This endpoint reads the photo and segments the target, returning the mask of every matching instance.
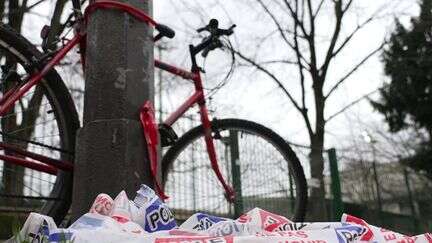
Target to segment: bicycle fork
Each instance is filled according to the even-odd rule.
[[[210,121],[208,115],[208,111],[205,105],[204,101],[199,103],[200,114],[201,116],[201,121],[203,125],[205,137],[206,146],[210,162],[211,162],[211,166],[217,177],[219,181],[222,185],[224,189],[226,194],[226,198],[229,202],[233,203],[235,199],[235,192],[231,186],[229,186],[223,177],[218,163],[216,155],[216,151],[212,135],[212,129]]]

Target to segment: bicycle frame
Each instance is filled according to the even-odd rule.
[[[78,23],[74,37],[66,42],[46,64],[41,70],[35,73],[21,86],[18,85],[12,88],[0,98],[0,116],[4,116],[24,94],[40,82],[74,47],[78,45],[80,50],[83,67],[85,62],[86,38],[85,26],[89,16],[92,12],[99,8],[119,9],[152,26],[156,26],[156,22],[140,10],[129,5],[123,3],[112,1],[98,1],[88,6],[82,19]],[[168,126],[173,125],[185,112],[197,103],[199,107],[201,121],[204,128],[206,146],[212,168],[227,193],[227,198],[230,202],[234,200],[234,191],[226,182],[223,177],[218,166],[212,132],[211,124],[207,110],[201,76],[199,70],[194,64],[190,72],[155,59],[154,65],[158,68],[194,82],[195,92],[174,112],[162,123]],[[37,154],[15,147],[9,145],[4,142],[0,142],[0,149],[6,150],[15,154],[21,155],[21,157],[10,155],[0,155],[0,159],[15,164],[50,174],[57,174],[58,170],[61,170],[73,172],[73,165],[71,162],[58,160]],[[158,138],[158,133],[151,104],[147,101],[141,109],[140,114],[144,135],[146,139],[150,162],[156,188],[162,198],[166,198],[157,181],[156,176],[158,156],[157,154]],[[25,159],[24,157],[30,158],[31,160]]]
[[[228,185],[223,177],[218,165],[217,160],[215,147],[212,135],[212,129],[206,105],[203,87],[200,72],[198,68],[192,68],[192,73],[168,64],[157,60],[155,62],[155,66],[159,68],[182,78],[191,80],[194,82],[195,92],[175,111],[163,122],[164,125],[169,126],[173,125],[184,113],[198,103],[201,122],[204,130],[206,146],[212,168],[226,192],[227,199],[232,202],[235,199],[234,190]],[[157,148],[154,146],[147,149],[152,150],[154,155]],[[147,108],[144,108],[144,112],[149,109],[147,103]],[[162,191],[161,197],[166,197]],[[145,128],[143,132],[147,132]],[[157,142],[156,138],[152,138]],[[143,119],[140,120],[144,123]]]

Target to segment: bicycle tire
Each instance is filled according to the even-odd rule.
[[[75,106],[68,90],[60,76],[53,68],[37,86],[28,92],[21,100],[23,108],[19,110],[17,106],[12,108],[14,113],[10,113],[2,118],[2,141],[12,144],[18,144],[28,150],[34,152],[57,159],[73,162],[73,156],[76,132],[79,127],[79,120]],[[11,175],[16,177],[16,182],[9,180],[11,184],[16,183],[12,194],[3,183],[3,199],[12,202],[20,203],[20,209],[35,211],[52,217],[56,223],[60,224],[68,212],[71,203],[73,180],[73,173],[59,170],[55,176],[50,176],[27,168],[21,169],[15,165],[11,166],[4,162],[0,166],[0,183],[9,179],[2,179]],[[28,74],[32,72],[26,65],[32,61],[40,60],[42,53],[24,37],[7,25],[0,24],[0,61],[2,65],[8,60],[13,60],[17,73]],[[21,124],[25,125],[21,130],[9,131],[3,125],[13,119],[17,125],[21,113],[22,119]],[[24,121],[26,115],[34,117]],[[24,123],[30,120],[35,122],[31,124]],[[10,210],[15,211],[19,206],[15,206]],[[39,100],[32,103],[30,96],[35,100]],[[44,198],[38,201],[33,198]],[[15,193],[18,198],[11,197]],[[24,136],[29,142],[23,141]],[[22,192],[21,196],[16,193]],[[35,103],[34,107],[30,106]]]
[[[216,196],[212,194],[219,194],[219,200],[224,198],[223,190],[214,173],[211,169],[204,143],[204,131],[202,125],[195,127],[184,134],[166,153],[162,160],[162,177],[166,193],[170,198],[166,203],[174,210],[174,214],[180,220],[185,219],[193,213],[201,211],[216,215],[234,218],[255,207],[259,207],[268,211],[285,216],[293,221],[300,222],[304,220],[307,203],[307,185],[302,167],[296,155],[284,139],[271,130],[259,124],[249,121],[237,119],[225,119],[212,121],[213,138],[217,130],[222,136],[214,140],[218,156],[219,167],[230,185],[234,178],[242,178],[235,189],[238,194],[241,189],[243,197],[231,205],[224,201],[220,201],[223,206],[224,210],[210,210],[210,203],[204,203],[199,201],[207,201]],[[253,153],[252,150],[268,147],[261,146],[247,150],[242,150],[245,138],[251,134],[261,138],[274,148],[287,163],[281,163],[281,171],[268,162],[269,168],[260,167],[267,161],[263,161],[253,166],[250,158],[246,160],[241,158]],[[289,184],[296,187],[291,191],[290,200],[280,197],[280,193],[269,193],[264,196],[255,193],[264,188],[256,184],[271,183],[274,177],[278,177],[275,173],[279,174],[285,170],[293,177]],[[182,154],[186,153],[197,156],[194,152],[204,157],[202,164],[196,157],[188,158],[196,164],[189,169],[186,162],[181,162]],[[235,133],[229,132],[230,136],[236,137],[237,142],[226,142],[226,130],[238,131]],[[231,153],[221,156],[222,143],[229,144]],[[232,168],[232,163],[227,161],[228,157],[232,160],[238,160],[239,169]],[[213,183],[210,187],[203,188],[203,179]],[[240,177],[234,174],[230,176],[228,172],[231,166],[231,172],[238,170]],[[251,189],[244,183],[251,177]],[[271,174],[264,175],[268,178],[258,176],[266,171]],[[188,201],[191,192],[195,197],[195,199]],[[239,140],[237,135],[240,131],[244,136]],[[201,199],[196,197],[199,193],[204,194]],[[241,201],[242,207],[235,206]],[[236,149],[232,144],[240,144]],[[227,163],[220,163],[224,158]],[[194,189],[191,191],[191,181]],[[295,189],[295,198],[292,196]],[[233,154],[240,155],[232,157]],[[202,151],[198,149],[202,146]],[[235,153],[237,149],[240,153]],[[267,188],[275,187],[271,185]]]

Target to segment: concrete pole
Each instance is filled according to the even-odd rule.
[[[153,52],[152,30],[146,23],[138,21],[127,14],[116,10],[98,10],[91,16],[88,27],[86,62],[86,79],[83,127],[78,131],[76,150],[72,215],[72,221],[88,211],[94,199],[99,193],[103,192],[115,197],[121,190],[125,189],[129,197],[134,197],[136,191],[141,183],[153,186],[150,174],[150,167],[146,154],[145,143],[139,118],[139,109],[145,100],[153,100],[154,95]],[[152,5],[151,0],[125,0],[121,1],[134,5],[151,14]]]

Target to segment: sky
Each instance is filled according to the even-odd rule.
[[[179,0],[153,0],[155,19],[175,29],[177,33],[175,39],[166,41],[167,51],[163,52],[163,60],[173,64],[177,64],[188,69],[189,65],[187,47],[191,43],[198,44],[202,37],[193,30],[205,25],[210,18],[218,18],[221,27],[227,27],[234,23],[236,24],[235,35],[230,38],[234,46],[250,56],[258,53],[257,57],[263,60],[281,57],[286,49],[279,41],[272,39],[263,46],[257,48],[256,41],[275,28],[268,19],[256,5],[250,4],[253,0],[221,0],[219,6],[216,0],[189,1]],[[287,98],[265,75],[248,68],[238,68],[225,86],[215,94],[209,105],[214,117],[223,118],[232,117],[248,119],[265,125],[276,131],[286,139],[294,143],[308,145],[308,136],[303,121]],[[409,16],[417,15],[419,10],[415,0],[359,0],[343,24],[342,34],[347,34],[360,22],[378,9],[385,7],[380,18],[359,32],[346,49],[333,63],[328,76],[329,84],[333,83],[371,50],[377,47],[381,42],[393,29],[395,16],[405,24],[409,24]],[[384,128],[382,116],[373,111],[366,99],[327,124],[325,148],[335,147],[342,150],[350,144],[352,139],[358,139],[369,124],[376,124]],[[379,59],[379,55],[376,55],[356,72],[329,100],[325,111],[327,117],[358,98],[375,90],[387,81],[383,73],[383,66]],[[164,110],[171,110],[180,103],[192,90],[192,85],[186,81],[175,79],[169,75],[164,75],[162,85],[163,92],[162,101]],[[205,61],[198,61],[206,69],[205,84],[208,88],[214,87],[224,76],[230,63],[230,54],[219,50],[211,53]],[[53,12],[54,0],[50,0],[41,5],[25,18],[24,33],[33,43],[40,43],[39,33],[41,26],[49,20],[45,15]],[[322,16],[318,20],[318,27],[319,53],[323,53],[328,42],[328,34],[332,29],[333,24],[329,15],[332,9],[324,7]],[[271,69],[284,80],[284,84],[294,95],[299,96],[298,78],[294,68],[275,67]],[[83,84],[79,75],[81,71],[73,72],[60,70],[63,78],[72,88],[83,88]],[[296,148],[306,172],[308,171],[307,150]],[[187,8],[183,5],[184,1],[193,6]],[[308,103],[312,100],[309,92]],[[155,57],[160,53],[155,52]]]

